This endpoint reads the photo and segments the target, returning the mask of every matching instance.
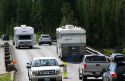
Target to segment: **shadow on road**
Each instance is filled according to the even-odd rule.
[[[102,81],[102,79],[89,79],[86,81]]]

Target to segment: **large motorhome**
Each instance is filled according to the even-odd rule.
[[[22,27],[14,27],[14,35],[13,44],[15,44],[16,48],[25,47],[33,48],[31,47],[33,47],[35,43],[35,39],[34,28],[29,26],[23,25],[20,26]]]
[[[57,53],[61,59],[65,59],[63,58],[73,55],[83,56],[85,54],[86,44],[86,30],[80,27],[77,27],[73,25],[67,25],[60,27],[56,29],[57,44]]]

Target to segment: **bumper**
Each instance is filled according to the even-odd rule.
[[[42,41],[38,43],[45,44],[50,44],[52,42],[50,41]]]
[[[90,77],[102,77],[103,73],[101,72],[84,72],[83,76],[84,75]]]
[[[33,76],[31,77],[32,81],[38,81],[44,79],[42,80],[47,79],[53,80],[60,81],[62,80],[62,75],[60,74],[58,75],[54,75],[42,76]]]

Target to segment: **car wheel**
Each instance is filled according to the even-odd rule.
[[[80,68],[79,70],[79,79],[82,80],[82,77],[80,75]]]
[[[18,49],[21,47],[17,46],[15,47]]]
[[[32,46],[29,46],[30,49],[32,49]]]
[[[82,81],[87,81],[87,76],[84,76],[83,74]]]
[[[52,45],[52,43],[49,43],[49,45]]]
[[[38,44],[41,45],[41,43]]]

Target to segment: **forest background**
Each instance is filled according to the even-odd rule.
[[[51,34],[52,38],[55,39],[56,39],[56,28],[60,27],[60,26],[68,24],[72,24],[77,26],[85,28],[87,32],[87,45],[90,46],[100,48],[121,48],[119,49],[125,48],[125,0],[0,0],[0,35],[4,33],[6,33],[10,35],[13,35],[13,29],[15,26],[19,26],[23,24],[34,27],[36,33],[39,34],[43,33],[47,33]]]

